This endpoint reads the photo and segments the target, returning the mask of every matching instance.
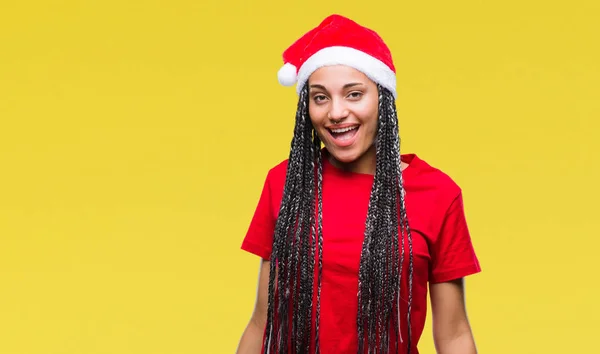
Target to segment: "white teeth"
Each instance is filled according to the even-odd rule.
[[[330,130],[334,133],[342,133],[353,130],[358,128],[358,126],[352,126],[354,127],[350,127],[339,129],[332,129]]]

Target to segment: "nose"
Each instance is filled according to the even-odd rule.
[[[349,111],[342,100],[338,99],[332,99],[329,112],[328,113],[328,117],[329,119],[338,121],[343,119],[347,117],[349,115]]]

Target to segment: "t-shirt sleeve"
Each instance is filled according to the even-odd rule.
[[[264,183],[260,197],[246,234],[241,246],[241,249],[261,257],[268,260],[271,254],[276,219],[273,213],[272,202],[273,204],[273,195],[271,183],[271,173],[269,173]]]
[[[430,283],[436,283],[450,281],[480,272],[481,268],[473,246],[464,211],[463,197],[460,191],[458,196],[454,198],[447,211],[438,236],[433,244],[432,251],[432,264],[430,276]]]

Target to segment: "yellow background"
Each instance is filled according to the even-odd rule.
[[[0,4],[0,354],[170,354],[233,353],[254,305],[258,259],[239,250],[268,169],[288,156],[296,101],[295,89],[282,87],[275,80],[283,49],[333,11],[345,15],[379,31],[393,51],[398,73],[402,152],[414,152],[452,176],[464,189],[467,215],[483,272],[467,281],[469,314],[480,353],[599,353],[600,286],[598,282],[600,145],[597,140],[600,114],[600,53],[598,44],[600,9],[598,1],[382,1],[376,2],[324,1],[277,2],[273,1],[7,1]],[[429,320],[420,345],[422,353],[434,353]]]

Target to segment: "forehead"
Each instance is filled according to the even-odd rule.
[[[330,66],[324,66],[314,71],[308,79],[308,85],[319,85],[328,88],[340,88],[349,83],[360,83],[366,85],[375,85],[365,74],[358,70],[345,65],[334,65]]]

